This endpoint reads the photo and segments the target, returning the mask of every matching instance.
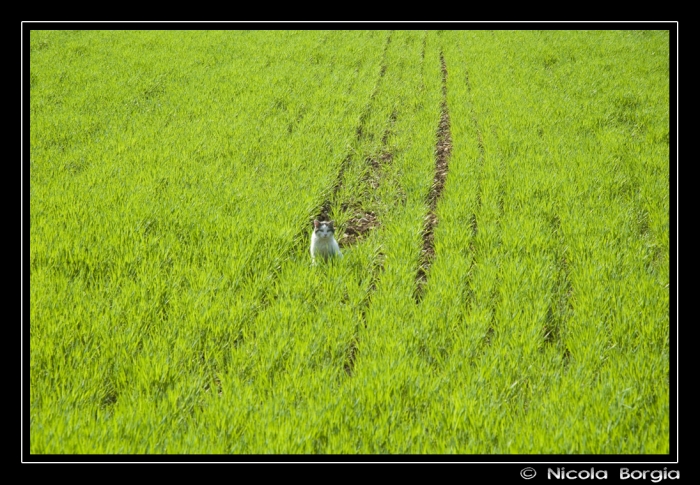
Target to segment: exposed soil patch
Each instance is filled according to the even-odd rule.
[[[353,215],[346,221],[344,233],[338,238],[338,242],[341,247],[347,247],[355,244],[364,237],[372,230],[379,226],[380,222],[376,212],[373,210],[366,210],[359,208],[360,202],[354,202],[355,208],[349,202],[343,202],[340,207],[344,211],[352,210]],[[363,182],[367,188],[366,194],[375,193],[381,182],[383,167],[393,162],[393,155],[387,145],[389,137],[393,131],[393,127],[397,117],[395,109],[390,116],[388,125],[382,136],[382,147],[380,153],[377,155],[369,157],[365,160],[368,169],[366,174],[363,178]],[[326,215],[329,211],[330,205],[327,206]]]
[[[437,141],[435,151],[436,160],[433,183],[428,195],[427,202],[429,207],[429,211],[425,218],[422,236],[423,241],[420,264],[417,272],[415,298],[419,302],[422,298],[423,288],[427,280],[427,275],[435,255],[434,242],[434,230],[439,221],[436,212],[437,203],[443,192],[449,168],[449,161],[452,149],[452,144],[449,113],[447,103],[447,82],[448,72],[442,52],[440,58],[442,66],[443,83],[442,87],[443,97],[441,105],[441,116],[437,132]]]
[[[379,222],[376,213],[373,211],[368,211],[364,212],[360,211],[354,214],[348,221],[343,235],[339,238],[338,242],[341,247],[351,246],[367,235],[371,230],[379,226]]]

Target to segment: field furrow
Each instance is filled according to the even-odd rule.
[[[448,164],[452,147],[449,112],[447,104],[447,79],[448,73],[443,54],[441,52],[440,57],[442,72],[442,89],[443,99],[441,103],[440,121],[437,131],[437,141],[435,151],[435,172],[432,185],[428,197],[428,203],[429,211],[425,218],[422,236],[423,241],[420,265],[417,271],[415,297],[416,301],[420,302],[430,266],[435,255],[434,238],[434,231],[439,221],[435,210],[445,185],[449,168]]]

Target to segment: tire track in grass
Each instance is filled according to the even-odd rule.
[[[491,126],[491,133],[493,137],[498,167],[496,199],[496,214],[495,223],[497,230],[497,244],[500,248],[502,244],[502,221],[504,213],[504,199],[505,189],[503,175],[506,170],[504,159],[498,140],[498,133],[495,127]],[[491,320],[485,335],[484,342],[484,346],[490,346],[491,342],[497,322],[497,311],[501,301],[499,289],[503,281],[502,274],[502,270],[499,265],[491,294],[490,303]]]
[[[394,64],[390,64],[391,70],[384,71],[388,74],[387,89],[382,93],[382,101],[378,104],[380,116],[385,118],[382,123],[384,131],[382,136],[372,138],[379,147],[370,146],[371,155],[364,158],[367,164],[367,171],[362,179],[364,187],[369,188],[368,199],[379,208],[379,226],[384,212],[393,212],[397,204],[406,204],[406,193],[400,183],[401,173],[394,170],[394,143],[392,139],[395,134],[400,138],[400,132],[396,133],[394,129],[399,118],[409,115],[403,109],[410,112],[410,108],[405,108],[402,102],[406,94],[399,89],[392,91],[403,78],[399,71],[394,69]],[[366,321],[373,318],[370,314],[372,299],[380,283],[384,269],[385,254],[377,247],[374,254],[370,259],[370,263],[365,271],[369,278],[365,283],[367,289],[359,310],[360,316],[360,323],[367,327]],[[416,50],[415,54],[419,59],[420,66],[417,66],[421,76],[417,87],[422,95],[425,90],[423,67],[427,45],[427,30],[420,38],[414,37]],[[357,340],[349,350],[345,370],[349,377],[354,376],[357,351]],[[394,108],[389,108],[393,104]]]
[[[404,195],[400,186],[396,184],[389,168],[393,164],[394,154],[390,145],[390,141],[399,113],[398,109],[394,108],[386,121],[379,148],[364,160],[367,170],[362,178],[362,186],[368,190],[363,191],[364,198],[356,202],[358,207],[364,202],[374,203],[380,208],[391,207],[390,199],[398,197],[399,201]],[[360,325],[366,326],[367,314],[384,268],[384,262],[385,256],[381,249],[377,249],[366,272],[369,276],[368,287],[364,298],[360,304],[359,313],[360,318],[355,338],[348,349],[347,359],[344,365],[345,372],[351,378],[354,374],[355,361],[358,349]],[[360,241],[368,231],[381,226],[381,214],[369,211],[361,211],[355,213],[350,219],[344,238],[340,240],[341,247],[356,244]],[[393,189],[383,191],[383,200],[371,200],[379,192],[380,186],[386,183]],[[427,31],[423,39],[423,49],[425,49]],[[343,210],[351,209],[351,207],[344,205]],[[386,73],[387,69],[382,69],[382,74]],[[421,58],[425,57],[422,51]]]
[[[308,226],[313,226],[313,219],[326,220],[330,218],[331,210],[338,193],[343,186],[346,172],[353,159],[352,153],[348,153],[341,163],[336,176],[335,180],[330,189],[330,194],[324,201],[319,211],[316,216],[312,216],[308,222]],[[365,131],[365,127],[370,111],[372,103],[376,96],[386,69],[386,53],[393,31],[390,31],[384,46],[380,68],[379,77],[371,95],[360,116],[357,127],[355,130],[355,142],[358,143],[366,137]],[[308,251],[308,245],[309,231],[306,225],[292,237],[295,241],[290,250],[281,255],[275,262],[273,271],[270,276],[274,278],[281,269],[281,262],[288,259],[294,254]],[[266,306],[270,303],[265,299],[262,303]],[[362,228],[358,228],[356,232],[363,233]],[[265,293],[264,297],[269,296]]]
[[[492,126],[490,132],[495,153],[491,155],[487,161],[485,146],[483,139],[484,133],[478,122],[474,109],[472,107],[472,116],[477,132],[477,137],[479,157],[479,176],[475,212],[472,216],[472,268],[482,272],[491,273],[493,268],[493,275],[481,283],[487,286],[481,290],[488,289],[488,293],[484,297],[485,301],[480,305],[487,313],[488,323],[485,323],[480,343],[473,357],[472,363],[478,361],[487,351],[493,340],[498,318],[497,313],[501,300],[499,289],[502,283],[502,275],[498,259],[502,257],[500,247],[502,243],[501,230],[501,221],[504,211],[504,198],[505,188],[502,176],[506,169],[502,153],[498,145],[498,134],[496,128]],[[476,273],[470,270],[467,282],[467,294],[470,296],[477,292],[472,281]],[[495,250],[495,256],[489,256],[489,260],[478,260],[481,250],[487,254]],[[479,234],[489,235],[484,241],[486,247],[480,247]],[[478,222],[477,212],[482,221]],[[476,300],[472,296],[471,305]]]
[[[358,144],[367,137],[366,129],[366,125],[372,104],[379,90],[386,71],[386,54],[391,41],[393,31],[389,31],[383,50],[378,80],[371,95],[360,116],[358,125],[355,131],[355,142]],[[338,193],[344,184],[345,174],[353,159],[352,153],[348,153],[340,167],[334,183],[330,191],[330,196],[325,200],[317,217],[320,220],[329,220],[332,206],[336,198]]]
[[[483,168],[485,157],[485,151],[481,128],[472,103],[471,111],[472,123],[473,121],[477,136],[477,146],[479,154],[478,160],[479,172],[480,174],[482,166]],[[481,177],[479,177],[476,198],[476,207],[471,219],[472,236],[475,237],[478,232],[478,224],[476,212],[480,210],[481,206],[482,189],[481,188]],[[465,81],[470,99],[472,98],[472,88],[468,70],[467,69],[465,76]]]
[[[231,345],[234,350],[242,347],[247,339],[244,329],[249,323],[254,321],[279,298],[275,288],[275,283],[280,279],[283,263],[298,254],[308,254],[309,234],[308,225],[305,226],[292,235],[293,242],[287,250],[282,252],[271,261],[271,270],[261,277],[267,283],[251,288],[247,286],[254,279],[252,274],[240,285],[248,291],[254,291],[248,301],[252,302],[234,319],[240,322],[238,333]],[[391,40],[393,31],[389,31],[383,50],[378,79],[370,96],[360,115],[357,127],[355,129],[355,142],[359,143],[365,135],[366,125],[372,103],[378,91],[386,70],[386,52]],[[316,218],[321,219],[327,219],[331,211],[332,204],[343,185],[346,171],[352,162],[352,153],[348,153],[341,163],[334,182],[330,189],[330,194],[321,207]],[[221,395],[221,384],[218,371],[213,371],[211,383],[206,385],[207,390],[214,386]],[[368,229],[364,227],[357,227],[357,233],[364,234]],[[309,220],[309,225],[312,225],[314,217]],[[227,367],[228,363],[224,360],[223,367]],[[369,230],[375,226],[370,225]]]
[[[397,117],[397,113],[395,109],[391,115],[381,140],[381,148],[379,154],[365,159],[369,169],[363,178],[363,183],[373,192],[377,191],[384,175],[385,167],[393,163],[393,154],[388,146],[388,141]],[[379,226],[380,222],[375,211],[362,211],[355,213],[349,220],[344,234],[339,243],[343,248],[356,244],[366,236],[368,232]],[[379,249],[372,259],[371,267],[369,271],[370,277],[370,283],[366,294],[360,305],[360,312],[361,324],[366,327],[366,315],[380,275],[384,268],[384,253]],[[344,366],[345,372],[351,377],[354,372],[354,366],[357,350],[359,327],[348,350],[348,356]],[[345,206],[344,211],[349,207]]]
[[[435,256],[434,239],[434,231],[439,221],[436,211],[437,203],[441,196],[447,179],[449,161],[452,149],[452,143],[449,113],[447,103],[447,82],[448,72],[443,53],[441,51],[440,58],[442,69],[442,91],[441,114],[437,132],[435,170],[433,182],[427,198],[429,210],[425,218],[422,236],[423,241],[419,266],[416,277],[416,287],[414,293],[415,300],[418,304],[422,299],[430,267]]]
[[[469,251],[471,255],[470,267],[465,285],[463,291],[463,299],[468,309],[473,302],[474,298],[474,290],[472,287],[472,271],[476,265],[477,249],[475,243],[476,238],[478,234],[478,220],[477,215],[480,211],[482,203],[482,173],[485,157],[485,151],[481,129],[472,101],[473,97],[471,83],[468,68],[465,73],[465,83],[471,106],[470,109],[471,120],[475,130],[477,138],[477,150],[478,148],[477,168],[478,172],[477,187],[475,199],[475,208],[470,217],[469,223],[471,234],[469,245]]]
[[[346,221],[343,233],[337,239],[341,248],[351,247],[361,242],[373,230],[380,226],[380,221],[375,210],[362,210],[362,199],[358,201],[338,201],[338,195],[346,182],[346,173],[354,159],[353,153],[349,153],[341,165],[328,197],[324,202],[316,218],[320,220],[330,220],[333,206],[339,207],[343,212],[352,211],[353,215]],[[366,314],[382,270],[383,272],[384,254],[378,250],[371,262],[368,290],[360,303],[359,313],[360,317],[356,329],[347,349],[343,369],[350,378],[354,373],[354,368],[359,340],[359,325],[366,326]],[[381,148],[378,154],[367,157],[361,162],[367,165],[367,171],[361,182],[367,189],[366,193],[375,193],[381,182],[385,166],[392,163],[393,155],[388,148],[387,143],[397,116],[397,111],[393,111],[381,139]],[[373,91],[360,117],[355,133],[355,145],[359,146],[371,136],[366,126],[375,100],[381,88],[387,69],[387,51],[391,43],[393,31],[390,31],[387,36],[382,56],[378,79]]]
[[[420,69],[421,79],[420,90],[423,94],[426,88],[425,85],[425,70],[424,65],[425,55],[427,44],[428,31],[426,30],[424,34],[422,42],[422,46],[420,56],[420,62],[421,67]]]
[[[385,254],[379,248],[371,261],[371,266],[369,270],[370,280],[368,289],[360,305],[360,320],[353,339],[348,349],[347,358],[343,369],[350,378],[354,375],[354,368],[359,340],[359,325],[366,327],[367,311],[369,307],[381,273],[384,269]],[[364,184],[373,192],[377,191],[384,175],[384,168],[393,162],[393,154],[388,147],[388,139],[396,120],[397,114],[395,109],[390,116],[389,123],[382,137],[380,153],[376,156],[365,159],[369,166],[369,170],[363,178]],[[381,222],[374,211],[362,211],[355,213],[349,220],[343,236],[339,242],[343,248],[356,244],[366,236],[372,230],[380,226]]]
[[[380,225],[376,214],[373,210],[364,212],[357,212],[348,220],[343,234],[338,238],[338,242],[341,247],[348,247],[355,244],[371,230]],[[389,31],[385,43],[380,68],[379,77],[372,93],[360,117],[356,132],[355,141],[358,145],[367,138],[366,127],[367,120],[371,110],[372,104],[376,97],[386,72],[386,54],[391,41],[393,31]],[[320,220],[330,220],[333,203],[337,200],[337,195],[344,184],[345,174],[353,159],[353,154],[349,153],[342,163],[331,191],[331,195],[325,200],[317,217]],[[370,158],[365,161],[370,164],[371,168],[365,180],[375,191],[378,186],[380,174],[380,162],[374,158]],[[382,153],[380,157],[385,161],[391,161],[392,156],[386,149],[386,142],[390,128],[387,128],[382,138]],[[351,202],[345,201],[340,204],[340,208],[345,211],[351,208]],[[396,118],[395,111],[390,122],[392,126]]]
[[[361,301],[359,310],[360,314],[360,320],[356,327],[355,333],[351,341],[347,351],[347,357],[343,365],[344,370],[349,377],[353,377],[356,356],[358,349],[360,325],[366,328],[367,315],[367,311],[371,303],[372,297],[377,286],[381,272],[384,270],[384,262],[385,254],[379,249],[372,258],[371,267],[369,271],[370,277],[369,287],[362,301]]]
[[[373,210],[362,210],[362,202],[378,190],[381,180],[384,176],[385,167],[393,163],[393,155],[388,146],[388,138],[391,133],[398,113],[394,110],[389,119],[388,124],[381,139],[381,148],[377,154],[367,157],[364,162],[367,166],[367,170],[362,179],[362,183],[367,190],[359,200],[351,202],[345,200],[341,205],[342,211],[352,211],[353,215],[348,219],[344,233],[338,241],[341,247],[348,247],[357,243],[371,231],[380,225],[377,213]]]
[[[573,309],[571,298],[573,290],[570,277],[570,272],[566,247],[565,247],[561,231],[561,221],[557,213],[549,216],[549,223],[555,244],[555,256],[556,273],[552,288],[552,299],[545,318],[544,337],[545,344],[561,348],[564,365],[568,365],[570,358],[570,353],[562,336],[562,327]]]

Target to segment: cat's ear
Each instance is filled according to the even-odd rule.
[[[315,221],[314,219],[313,225],[314,223],[314,228],[318,228],[319,222],[317,219]]]
[[[329,221],[329,225],[332,229],[334,226],[334,220],[330,220],[332,221]]]

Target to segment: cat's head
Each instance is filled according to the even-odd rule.
[[[334,232],[334,221],[322,221],[314,220],[314,234],[318,237],[324,238],[328,237],[332,237]]]

